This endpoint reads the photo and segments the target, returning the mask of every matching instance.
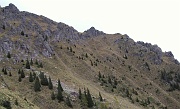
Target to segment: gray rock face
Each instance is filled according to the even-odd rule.
[[[156,54],[153,56],[149,57],[149,61],[150,60],[154,62],[154,64],[158,64],[158,65],[162,63],[162,58],[161,60],[163,53],[161,49],[161,48],[156,45],[152,45],[151,43],[145,43],[141,41],[138,41],[137,44],[138,44],[145,47],[147,50],[148,51],[149,49],[149,52],[153,52]]]
[[[0,41],[0,52],[2,53],[6,53],[6,54],[12,50],[13,48],[13,44],[10,39],[6,37],[5,39],[5,37],[1,40]]]
[[[18,13],[19,11],[19,10],[14,4],[10,3],[8,7],[7,5],[4,10],[4,12],[5,12]]]
[[[17,7],[13,4],[9,4],[9,6],[2,8],[0,6],[0,33],[2,33],[0,39],[0,57],[5,56],[3,55],[9,51],[16,50],[19,54],[13,55],[17,58],[15,59],[19,59],[18,57],[26,58],[27,56],[36,57],[40,54],[44,55],[46,57],[50,57],[54,54],[53,45],[50,44],[53,42],[58,43],[59,41],[64,40],[70,40],[70,41],[89,38],[90,37],[96,37],[101,35],[105,35],[105,33],[101,31],[97,30],[93,27],[87,30],[82,33],[80,33],[72,27],[60,22],[61,23],[58,23],[43,16],[39,16],[32,13],[19,11]],[[113,42],[116,44],[123,43],[126,47],[127,48],[123,48],[127,53],[131,47],[136,46],[140,49],[132,55],[143,57],[148,53],[153,52],[154,56],[148,57],[148,59],[152,61],[156,64],[161,64],[162,62],[162,55],[164,54],[161,49],[156,45],[152,45],[149,43],[140,42],[135,43],[129,36],[125,34],[126,35],[120,35],[123,36]],[[165,56],[170,57],[172,57],[172,61],[175,63],[179,64],[179,63],[176,59],[175,61],[173,54],[170,52],[165,52]],[[18,36],[19,39],[13,38],[17,36]],[[24,35],[21,34],[22,30],[24,33]],[[117,34],[115,35],[119,35],[121,34]]]
[[[174,56],[171,51],[167,51],[169,52],[165,52],[165,56],[170,57],[174,57]]]
[[[104,35],[105,33],[101,31],[97,30],[93,27],[92,27],[86,31],[84,31],[83,35],[84,33],[84,37],[90,37],[95,36]]]
[[[55,39],[59,40],[64,39],[72,39],[76,40],[80,38],[79,36],[79,32],[72,27],[69,26],[63,23],[58,23],[57,28],[59,28],[55,31],[54,31],[53,35],[54,33]]]

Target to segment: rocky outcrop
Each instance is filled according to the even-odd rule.
[[[98,36],[106,34],[104,32],[97,30],[93,27],[91,27],[91,28],[83,32],[83,35],[85,38],[90,37]]]
[[[174,57],[174,56],[171,51],[167,51],[169,52],[165,52],[165,56],[170,57]]]
[[[163,53],[161,49],[161,48],[156,45],[152,45],[151,43],[145,43],[141,41],[139,41],[136,43],[146,48],[147,50],[146,51],[152,52],[156,54],[153,56],[151,56],[148,58],[149,60],[154,62],[154,64],[158,64],[158,65],[162,63],[162,57]]]
[[[18,13],[19,11],[19,10],[14,4],[10,3],[9,6],[6,6],[3,11],[6,13]]]
[[[9,4],[9,6],[2,8],[0,8],[0,33],[2,33],[0,39],[0,55],[3,56],[3,53],[7,53],[8,51],[12,51],[12,49],[16,49],[18,50],[20,54],[26,53],[27,54],[31,54],[31,56],[37,56],[40,54],[42,54],[47,57],[51,57],[54,54],[53,45],[51,45],[51,42],[57,42],[57,43],[62,40],[68,40],[72,41],[76,40],[83,39],[105,35],[105,33],[96,29],[93,27],[87,30],[82,33],[80,33],[72,27],[60,22],[61,23],[58,23],[43,16],[39,16],[35,14],[27,12],[19,11],[17,7],[13,4]],[[130,51],[129,50],[130,47],[137,46],[139,50],[132,55],[143,57],[148,53],[153,52],[154,54],[155,55],[151,56],[147,58],[152,61],[156,64],[160,64],[162,63],[162,59],[163,53],[161,49],[157,45],[153,45],[149,43],[145,43],[140,41],[136,43],[127,34],[123,35],[117,34],[115,35],[120,35],[120,38],[115,40],[114,42],[115,44],[124,43],[125,46],[126,44],[126,48],[122,48],[126,51]],[[165,56],[172,58],[172,61],[178,64],[178,61],[174,59],[173,53],[169,52],[165,52]],[[16,38],[12,38],[15,37],[20,35],[20,39]]]

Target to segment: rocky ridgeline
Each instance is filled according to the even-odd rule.
[[[52,45],[49,43],[53,42],[57,43],[62,40],[69,40],[73,41],[90,38],[95,37],[102,35],[105,35],[105,33],[101,31],[97,30],[93,27],[87,30],[82,33],[79,32],[72,27],[60,22],[61,23],[58,23],[43,16],[40,16],[32,13],[21,11],[14,5],[12,4],[8,4],[10,5],[3,8],[0,7],[0,59],[3,59],[4,55],[8,53],[9,52],[13,52],[13,50],[16,50],[17,54],[12,56],[15,60],[19,60],[19,56],[25,59],[29,56],[32,58],[36,58],[37,56],[41,54],[45,56],[46,57],[51,57],[55,52]],[[132,40],[128,35],[122,35],[123,37],[115,41],[116,45],[118,43],[124,43],[126,46],[126,51],[128,51],[130,47],[134,46],[138,46],[140,50],[140,52],[135,53],[135,55],[140,57],[144,56],[143,52],[153,52],[157,55],[151,56],[149,56],[149,60],[153,61],[156,64],[161,64],[162,62],[162,57],[163,55],[171,58],[174,63],[179,64],[179,62],[178,61],[174,59],[173,55],[171,52],[167,52],[163,53],[161,49],[156,45],[151,45],[150,43],[138,42],[137,43]]]
[[[63,23],[58,23],[43,16],[39,16],[28,12],[20,11],[18,9],[15,5],[11,4],[8,4],[10,5],[3,8],[0,8],[0,31],[1,35],[0,36],[0,57],[2,57],[9,52],[12,52],[13,49],[19,51],[19,54],[27,54],[24,56],[31,54],[30,56],[32,57],[36,57],[40,54],[42,54],[47,57],[52,57],[50,56],[54,54],[53,46],[49,44],[52,41],[58,42],[62,40],[68,39],[69,40],[74,40],[83,39],[88,37],[101,35],[103,32],[98,31],[93,28],[90,29],[84,33],[80,33],[72,27],[69,26]],[[28,57],[23,57],[26,58]]]
[[[174,62],[176,64],[180,64],[178,61],[179,60],[174,59],[174,56],[171,51],[167,52],[163,53],[165,52],[162,52],[161,48],[156,45],[152,45],[151,43],[145,43],[141,41],[138,41],[137,44],[144,46],[142,48],[146,47],[144,48],[147,49],[150,51],[155,53],[156,55],[149,57],[150,60],[154,61],[155,64],[161,64],[162,62],[162,56],[170,57],[172,62]],[[146,50],[145,52],[147,52]]]
[[[93,27],[92,27],[86,31],[84,31],[84,36],[85,38],[94,36],[95,38],[95,36],[104,35],[105,33],[101,31],[97,30]]]

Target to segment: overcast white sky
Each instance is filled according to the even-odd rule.
[[[0,0],[1,7],[7,6],[10,2],[14,4],[22,11],[26,11],[40,15],[45,16],[53,20],[58,22],[62,22],[74,27],[74,28],[80,32],[82,32],[88,29],[93,26],[97,29],[105,32],[106,33],[116,33],[127,34],[136,41],[141,41],[148,42],[153,44],[157,44],[164,51],[172,51],[176,59],[180,60],[180,0]]]

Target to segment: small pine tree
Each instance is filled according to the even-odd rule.
[[[2,71],[4,74],[4,70],[5,70],[3,66]]]
[[[40,91],[41,86],[39,80],[39,79],[40,78],[36,77],[34,86],[34,90],[35,92]]]
[[[22,80],[21,76],[19,76],[18,81],[21,82]]]
[[[88,54],[86,53],[85,57],[88,58]]]
[[[28,59],[27,58],[26,65],[26,69],[30,69],[30,64]]]
[[[33,61],[31,57],[30,65],[33,65]]]
[[[51,99],[54,100],[55,100],[56,96],[55,98],[55,95],[53,91],[51,94]]]
[[[93,63],[90,59],[91,63],[91,66],[93,66]]]
[[[114,85],[116,86],[118,83],[116,79],[114,79]]]
[[[19,104],[17,98],[14,103],[17,107],[18,105]]]
[[[1,105],[7,109],[12,109],[11,104],[11,102],[7,100],[2,100],[2,101]]]
[[[19,74],[21,74],[21,70],[19,68],[18,73]]]
[[[38,66],[39,68],[43,68],[43,66],[42,61]]]
[[[80,87],[79,90],[79,94],[78,98],[81,99],[82,99],[82,95]]]
[[[33,79],[34,81],[36,77],[36,73],[34,72],[33,72]]]
[[[4,70],[4,75],[7,75],[7,71],[5,67]]]
[[[25,74],[23,70],[21,70],[21,78],[25,78]]]
[[[2,28],[5,30],[5,26],[4,24]]]
[[[99,93],[99,97],[100,101],[103,101],[103,99],[100,92]]]
[[[60,101],[58,102],[63,101],[63,97],[61,89],[58,87],[57,99]]]
[[[100,80],[102,76],[101,75],[100,70],[99,72],[99,76],[98,74],[99,80]]]
[[[12,76],[11,72],[9,72],[9,76]]]
[[[72,106],[69,96],[66,98],[66,102],[67,106],[71,107],[72,109]]]
[[[38,60],[36,58],[35,64],[38,65]]]
[[[40,72],[39,77],[42,81],[44,78],[44,72]]]
[[[108,81],[111,85],[112,83],[110,76],[108,76]]]
[[[50,89],[53,89],[53,85],[50,77],[49,78],[48,88]]]
[[[64,91],[61,85],[61,83],[59,79],[58,80],[58,89],[61,89],[59,90]]]
[[[72,52],[73,51],[71,46],[70,48],[70,52]]]
[[[47,86],[48,86],[48,80],[45,74],[44,79],[44,85]]]
[[[90,108],[94,106],[94,105],[90,92],[88,88],[87,90],[87,99],[88,107]]]
[[[48,86],[48,80],[46,76],[46,74],[45,76],[43,72],[41,72],[39,76],[41,80],[41,85]]]
[[[30,71],[29,78],[29,82],[33,82],[34,78],[33,80],[33,76],[31,72]]]
[[[7,58],[11,58],[11,56],[10,52],[8,52],[7,57]]]
[[[21,30],[21,35],[24,36],[25,35],[23,30],[22,32]]]
[[[153,107],[152,105],[152,109],[155,109],[154,105]]]

